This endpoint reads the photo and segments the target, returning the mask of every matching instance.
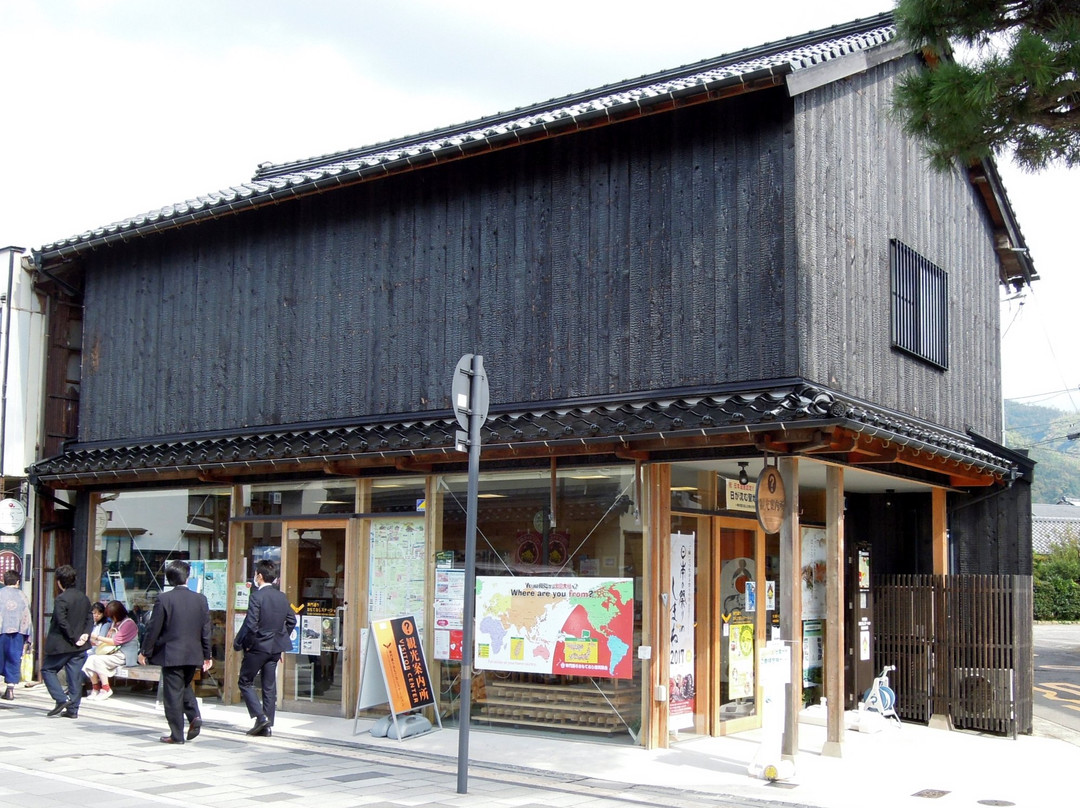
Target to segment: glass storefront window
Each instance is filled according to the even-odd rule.
[[[355,481],[331,480],[320,480],[309,482],[264,484],[245,486],[245,499],[243,512],[245,516],[285,516],[342,513],[352,513],[356,511],[356,485]]]
[[[394,478],[376,478],[370,482],[370,506],[366,510],[371,513],[411,513],[420,512],[426,508],[425,495],[425,478]]]
[[[491,618],[489,634],[479,630],[471,720],[483,725],[586,734],[634,741],[641,722],[641,664],[635,653],[640,643],[644,548],[632,466],[567,468],[497,473],[481,474],[477,513],[477,577],[509,611]],[[441,531],[438,562],[447,572],[464,567],[467,476],[442,477],[438,485],[437,505]],[[439,649],[454,649],[453,639],[442,643],[437,635],[434,643],[440,664],[442,698],[450,702],[448,721],[456,719],[458,667],[451,652],[440,657]],[[477,625],[483,628],[489,601],[482,590],[477,597]],[[440,633],[439,591],[441,579],[436,569],[436,635]]]
[[[200,678],[199,696],[219,698],[221,693],[213,674],[224,663],[228,528],[231,491],[223,488],[157,490],[99,494],[94,519],[94,538],[88,562],[87,593],[90,598],[104,603],[114,599],[123,602],[143,631],[159,594],[166,587],[164,567],[173,560],[186,560],[192,567],[188,586],[207,595],[211,611],[214,670]]]

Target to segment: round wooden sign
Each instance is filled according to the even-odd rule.
[[[24,527],[26,520],[26,511],[22,504],[19,500],[8,498],[0,500],[0,531],[6,534],[14,534],[19,532]]]
[[[778,533],[782,524],[786,508],[786,495],[783,480],[781,475],[776,467],[765,467],[758,476],[756,493],[757,515],[759,522],[766,533],[773,534]]]

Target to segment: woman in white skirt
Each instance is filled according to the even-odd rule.
[[[134,620],[129,617],[126,607],[121,601],[113,600],[106,605],[106,616],[113,622],[106,635],[99,638],[92,638],[93,652],[89,654],[82,669],[91,682],[92,692],[87,698],[93,700],[103,700],[111,697],[112,693],[109,678],[116,669],[124,665],[137,665],[138,645],[138,627]]]

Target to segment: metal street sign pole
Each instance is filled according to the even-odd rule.
[[[456,445],[459,450],[467,443],[469,455],[468,474],[463,625],[462,660],[461,664],[457,794],[467,794],[470,716],[472,704],[472,691],[476,576],[476,538],[478,482],[481,441],[481,428],[487,417],[489,395],[482,355],[466,355],[458,362],[452,387],[453,406],[459,423],[468,428],[467,442],[463,433],[458,431]],[[468,394],[463,391],[468,380]]]

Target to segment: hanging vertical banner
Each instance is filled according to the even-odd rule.
[[[802,620],[822,620],[826,617],[825,606],[825,595],[827,546],[825,529],[816,527],[801,527],[802,569],[801,573],[802,587]]]
[[[415,620],[410,616],[376,621],[371,625],[371,635],[374,640],[387,691],[387,698],[394,713],[404,713],[418,708],[435,704],[434,697]]]
[[[668,723],[669,729],[689,728],[694,726],[695,701],[696,690],[694,670],[695,666],[694,626],[695,622],[695,534],[676,533],[671,535],[671,589],[669,595],[670,622],[669,708]]]

